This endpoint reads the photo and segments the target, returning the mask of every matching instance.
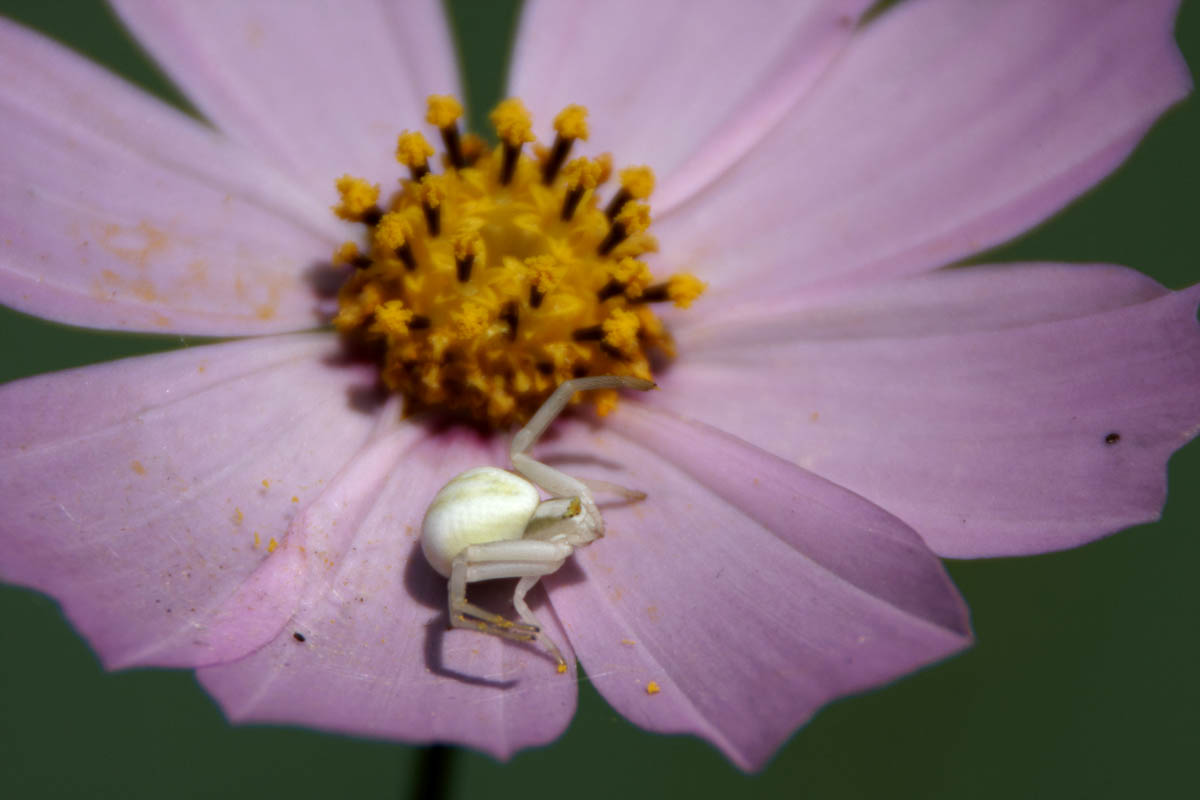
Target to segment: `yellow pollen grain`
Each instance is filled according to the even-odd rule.
[[[244,515],[240,508],[235,507],[233,519],[235,524],[240,525],[244,520]]]
[[[603,153],[595,158],[595,162],[601,171],[597,179],[598,183],[602,185],[608,181],[612,174],[613,166],[613,162],[611,154],[607,153]]]
[[[413,236],[413,229],[403,213],[393,211],[383,215],[375,229],[375,241],[378,246],[389,253],[404,245]]]
[[[532,119],[522,102],[515,98],[508,98],[497,105],[490,115],[490,120],[499,138],[508,145],[515,147],[527,142],[535,141],[532,131]]]
[[[569,189],[574,189],[581,186],[585,189],[594,189],[600,182],[600,177],[602,173],[602,167],[598,162],[587,158],[577,158],[569,162],[563,167],[562,174]]]
[[[474,302],[463,303],[460,310],[451,315],[451,328],[456,337],[460,340],[473,338],[478,336],[486,330],[489,324],[489,318],[488,309],[480,303]]]
[[[410,168],[426,165],[429,158],[436,152],[420,132],[405,131],[399,136],[395,154],[397,160],[403,165]]]
[[[632,198],[641,200],[650,196],[655,186],[655,177],[653,171],[648,166],[638,166],[624,169],[620,173],[620,184],[629,194]]]
[[[292,504],[293,503],[297,503],[300,501],[299,500],[298,496],[294,495],[293,495],[291,499]]]
[[[463,259],[473,256],[480,257],[483,247],[483,241],[477,230],[470,228],[464,228],[457,232],[454,239],[454,252],[456,259]]]
[[[371,327],[371,331],[391,336],[402,336],[408,332],[410,323],[414,314],[410,309],[405,308],[403,302],[399,300],[390,300],[376,308],[374,314],[374,322]]]
[[[689,273],[680,273],[671,277],[668,281],[667,288],[668,297],[677,307],[688,308],[696,298],[702,294],[707,285]]]
[[[625,257],[620,260],[610,274],[612,279],[625,286],[624,293],[629,298],[639,298],[652,279],[651,273],[645,263],[630,257]]]
[[[633,235],[644,231],[650,226],[650,209],[648,205],[642,203],[630,202],[625,204],[614,220],[623,226],[628,234]]]
[[[556,668],[558,674],[563,674],[567,672],[568,668],[566,664],[562,662],[559,662]]]
[[[524,260],[524,267],[530,279],[530,284],[543,294],[549,293],[558,283],[565,271],[565,266],[558,261],[553,255],[540,255]]]
[[[652,696],[660,693],[661,689],[660,685],[655,681],[651,681],[646,684],[645,689],[646,694]]]
[[[139,460],[133,460],[131,463],[131,467],[132,471],[141,476],[143,476],[146,474],[146,470]]]
[[[587,140],[589,133],[587,122],[587,109],[579,105],[568,105],[554,119],[553,126],[556,132],[565,138]]]
[[[253,546],[256,550],[260,545],[261,541],[260,537],[259,532],[255,531],[254,533]]]
[[[340,218],[352,221],[356,221],[377,204],[380,190],[378,186],[370,184],[364,179],[351,176],[347,174],[337,180],[336,187],[341,199],[340,204],[332,208]]]
[[[423,177],[420,183],[420,195],[422,204],[430,208],[438,208],[445,196],[444,179],[442,176],[428,174]]]
[[[262,478],[261,484],[264,488],[268,488],[270,487],[270,483],[269,479],[264,478],[263,480]]]
[[[452,96],[442,95],[432,95],[427,98],[427,109],[426,122],[440,129],[452,125],[462,116],[463,110],[462,106],[457,99]]]
[[[273,553],[277,549],[278,545],[277,541],[273,536],[269,540],[266,548],[268,553]]]
[[[601,325],[603,332],[603,341],[623,354],[628,355],[636,352],[638,345],[638,331],[640,327],[640,322],[637,314],[631,311],[616,309]]]

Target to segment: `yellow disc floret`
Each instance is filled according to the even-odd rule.
[[[378,188],[350,176],[337,181],[343,202],[335,208],[339,216],[368,224],[367,249],[348,243],[337,250],[334,261],[354,267],[341,290],[334,327],[379,354],[383,384],[406,397],[406,411],[441,410],[463,415],[489,428],[500,428],[528,419],[558,384],[575,376],[611,374],[651,378],[651,358],[672,355],[671,338],[649,304],[670,301],[686,308],[705,287],[686,273],[656,283],[643,257],[657,248],[649,232],[650,210],[645,201],[653,187],[653,174],[644,166],[621,172],[620,205],[609,212],[595,196],[612,171],[610,158],[566,160],[566,142],[587,138],[586,109],[571,105],[555,118],[556,147],[522,155],[521,146],[534,141],[530,116],[518,99],[505,100],[491,115],[502,145],[493,150],[474,136],[459,136],[457,124],[463,109],[453,98],[431,97],[427,121],[438,128],[447,147],[444,173],[430,173],[433,151],[421,134],[406,132],[398,139],[397,159],[415,172],[381,208]],[[616,392],[604,392],[591,398],[602,414],[616,405]]]

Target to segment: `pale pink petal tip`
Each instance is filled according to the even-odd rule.
[[[772,297],[818,285],[874,282],[881,277],[925,271],[947,264],[1021,234],[1087,190],[1122,162],[1158,117],[1191,90],[1190,75],[1171,34],[1178,3],[1173,0],[1116,3],[1012,1],[1000,3],[933,0],[901,3],[867,26],[806,97],[737,167],[655,225],[662,251],[714,283],[712,297]]]
[[[645,501],[610,507],[606,512],[609,530],[604,539],[576,554],[581,575],[567,570],[547,580],[551,599],[591,680],[620,713],[642,727],[659,732],[686,732],[706,738],[743,769],[759,769],[792,732],[832,699],[883,684],[962,649],[971,642],[967,610],[936,557],[908,526],[858,496],[726,434],[670,415],[626,405],[607,420],[603,433],[575,432],[553,446],[554,463],[588,477],[599,477],[647,492]],[[620,447],[613,447],[613,431],[620,435]]]
[[[1015,265],[954,270],[824,297],[819,309],[784,301],[765,307],[759,316],[691,328],[679,338],[689,358],[661,380],[664,392],[647,400],[700,419],[719,420],[722,427],[866,497],[912,525],[937,553],[953,557],[1019,555],[1069,548],[1158,516],[1165,498],[1168,457],[1196,435],[1200,422],[1200,286],[1173,293],[1134,271],[1112,266]]]
[[[190,349],[30,378],[0,387],[0,471],[5,546],[0,549],[0,577],[50,593],[110,668],[140,665],[194,666],[241,656],[273,637],[290,615],[307,581],[308,566],[298,550],[286,546],[285,531],[305,516],[299,512],[321,498],[329,472],[360,448],[373,420],[356,407],[356,397],[374,381],[371,373],[339,363],[335,338],[315,335],[262,339]]]

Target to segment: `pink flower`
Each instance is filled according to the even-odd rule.
[[[680,353],[650,398],[629,398],[599,425],[565,420],[540,454],[560,457],[573,471],[646,490],[648,501],[605,511],[611,533],[550,579],[541,615],[612,705],[641,727],[702,735],[744,768],[759,767],[791,732],[830,699],[885,682],[968,645],[967,612],[936,558],[1027,554],[1071,547],[1157,515],[1165,494],[1165,461],[1200,425],[1199,289],[1173,293],[1123,267],[1035,264],[934,271],[1037,224],[1114,168],[1190,82],[1169,34],[1177,3],[912,1],[859,29],[864,0],[715,7],[685,15],[669,3],[624,14],[605,6],[531,2],[521,25],[510,90],[530,105],[542,139],[556,110],[577,101],[592,109],[592,143],[655,167],[661,183],[653,199],[662,263],[688,267],[711,284],[702,304],[671,319]],[[117,2],[124,20],[215,126],[212,130],[147,98],[86,62],[12,24],[0,24],[0,101],[4,108],[0,298],[21,311],[92,327],[258,337],[33,378],[3,387],[1,576],[51,593],[108,666],[191,666],[232,719],[280,721],[409,741],[451,740],[503,755],[557,737],[572,716],[576,686],[536,651],[464,631],[444,632],[445,585],[420,558],[416,537],[426,504],[443,482],[469,466],[504,463],[504,440],[399,421],[395,403],[373,404],[371,370],[343,361],[331,334],[302,332],[319,323],[308,272],[347,234],[328,212],[332,179],[346,171],[385,179],[397,130],[419,124],[426,94],[457,91],[452,54],[436,4],[363,5],[327,16],[310,4],[272,15],[256,2],[214,6]]]

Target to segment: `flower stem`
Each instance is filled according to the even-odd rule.
[[[414,800],[443,800],[450,796],[452,765],[455,748],[447,745],[434,744],[423,748],[420,754],[410,796]]]

